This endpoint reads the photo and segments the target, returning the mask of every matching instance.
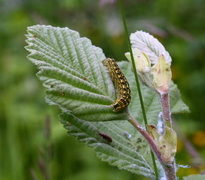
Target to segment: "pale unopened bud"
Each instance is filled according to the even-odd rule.
[[[134,48],[132,48],[132,50],[133,54],[136,67],[137,71],[140,73],[145,73],[150,71],[151,64],[149,59],[147,55],[139,50],[140,49]],[[129,52],[128,52],[126,53],[125,54],[125,55],[130,62],[131,60],[131,56]]]
[[[164,57],[164,55],[161,55],[158,60],[158,61],[152,68],[153,79],[154,85],[156,89],[160,94],[164,94],[169,92],[169,86],[171,81],[171,77],[172,75],[170,66],[166,61]]]

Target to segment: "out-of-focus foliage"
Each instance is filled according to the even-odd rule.
[[[26,27],[36,24],[49,24],[53,26],[68,27],[80,32],[81,36],[85,36],[92,40],[93,44],[102,48],[107,56],[120,60],[125,60],[124,53],[128,51],[120,15],[115,0],[101,0],[97,1],[85,0],[64,0],[58,1],[52,0],[48,1],[44,0],[29,1],[17,0],[1,0],[0,5],[0,51],[1,55],[0,62],[0,143],[0,180],[23,179],[45,179],[49,174],[54,179],[92,180],[111,179],[140,179],[134,175],[117,169],[99,161],[91,150],[67,135],[66,132],[58,121],[59,108],[46,105],[44,100],[45,90],[34,75],[37,71],[26,57],[28,53],[24,50]],[[129,0],[123,2],[126,18],[130,33],[140,29],[151,33],[161,41],[172,57],[173,61],[172,69],[173,73],[173,79],[178,85],[184,101],[190,106],[191,114],[176,116],[176,128],[182,132],[178,134],[179,140],[177,163],[193,165],[190,169],[179,168],[178,176],[204,172],[205,167],[201,159],[205,159],[205,145],[201,140],[205,132],[204,122],[205,116],[203,112],[205,108],[205,60],[205,32],[205,17],[204,13],[205,1],[181,0],[166,1],[162,0],[143,0],[137,1]],[[51,119],[51,136],[48,132],[49,126],[44,124],[46,119]],[[190,150],[187,144],[187,138],[194,146],[197,151]]]

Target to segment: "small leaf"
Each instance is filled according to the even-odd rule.
[[[176,132],[172,129],[168,127],[165,127],[165,132],[162,136],[158,131],[157,128],[153,125],[147,125],[147,128],[149,133],[155,142],[158,149],[161,154],[161,159],[162,157],[163,162],[167,163],[171,163],[175,160],[174,159],[176,153],[177,143],[177,139]]]
[[[151,67],[151,64],[149,59],[147,55],[136,48],[132,48],[132,50],[133,54],[136,67],[137,71],[141,73],[141,72],[144,73],[149,72]],[[125,55],[130,62],[131,62],[131,56],[129,52],[128,52],[126,53],[125,54]]]
[[[171,77],[172,75],[170,66],[166,61],[164,57],[164,55],[161,55],[158,60],[158,61],[152,68],[153,80],[156,90],[161,94],[168,93],[169,89],[169,86],[171,81]]]
[[[159,56],[164,55],[165,58],[168,64],[170,65],[172,60],[170,55],[169,54],[165,49],[164,47],[158,40],[148,33],[141,31],[136,31],[136,32],[131,34],[130,39],[131,43],[133,48],[137,48],[148,56],[151,62],[151,64],[156,64],[158,60]]]

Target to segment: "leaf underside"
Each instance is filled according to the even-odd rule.
[[[120,62],[119,64],[131,87],[131,95],[132,99],[128,111],[113,112],[113,108],[110,105],[115,101],[117,94],[112,81],[106,68],[101,62],[106,58],[101,49],[92,45],[89,39],[80,37],[78,32],[65,28],[57,28],[49,26],[37,25],[28,27],[27,41],[28,45],[26,48],[30,53],[27,58],[36,65],[39,71],[37,75],[47,89],[46,101],[52,105],[58,105],[62,111],[59,117],[61,122],[68,131],[68,134],[75,136],[78,140],[83,142],[92,147],[100,159],[118,167],[119,169],[123,169],[155,179],[150,153],[150,149],[148,145],[141,135],[126,121],[128,118],[128,112],[140,123],[143,125],[142,113],[139,102],[137,91],[129,62]],[[156,124],[158,119],[160,108],[157,96],[144,86],[141,87],[149,124]],[[181,100],[179,91],[173,83],[171,89],[171,107],[172,113],[188,112],[188,108]],[[100,135],[102,132],[112,139],[112,143],[108,141],[105,136]]]

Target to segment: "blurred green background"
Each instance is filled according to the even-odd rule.
[[[148,179],[118,169],[100,161],[92,150],[68,135],[58,120],[58,115],[61,111],[56,107],[49,106],[44,102],[45,90],[35,75],[37,71],[35,66],[26,58],[28,52],[24,49],[26,45],[25,40],[26,28],[31,25],[42,24],[63,27],[68,27],[91,39],[93,44],[102,48],[107,57],[112,57],[118,60],[126,60],[124,53],[128,51],[120,14],[115,0],[34,0],[29,1],[23,0],[0,0],[0,7],[0,124],[0,180],[7,180],[37,180],[41,179],[64,180],[111,180],[116,179],[125,180]],[[205,116],[204,112],[205,106],[205,43],[205,0],[125,0],[123,5],[130,34],[138,30],[144,30],[158,38],[169,52],[173,60],[173,79],[181,91],[183,100],[190,108],[191,114],[174,115],[176,128],[179,138],[177,158],[176,162],[183,165],[189,164],[192,168],[186,169],[180,168],[178,174],[180,176],[205,172],[204,160],[205,156]]]

